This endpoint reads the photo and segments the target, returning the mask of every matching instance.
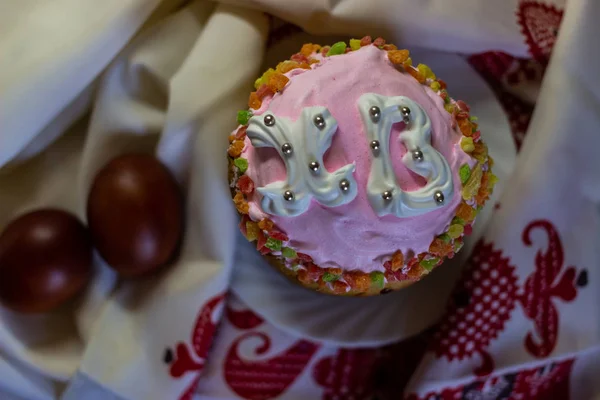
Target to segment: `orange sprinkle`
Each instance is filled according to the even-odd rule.
[[[472,156],[482,163],[485,162],[488,156],[488,149],[486,145],[481,141],[474,143],[474,147],[475,147],[474,151],[472,152]]]
[[[244,148],[244,141],[240,140],[237,140],[230,144],[230,145],[228,149],[228,153],[231,157],[236,158],[240,156]]]
[[[422,84],[426,82],[426,79],[424,75],[423,75],[417,70],[411,67],[408,67],[404,69],[414,78],[420,83]]]
[[[371,36],[364,36],[360,41],[360,45],[361,47],[369,45],[372,43],[372,39]]]
[[[452,245],[438,238],[436,238],[431,244],[429,248],[429,252],[434,255],[441,258],[445,257],[450,254],[453,250]]]
[[[458,207],[456,212],[456,216],[462,219],[467,223],[468,223],[472,222],[475,217],[475,210],[470,206],[464,202],[461,202]]]
[[[472,135],[472,125],[468,118],[463,118],[459,119],[457,118],[458,125],[460,129],[460,130],[464,136],[471,137]]]
[[[327,271],[334,275],[341,275],[343,271],[342,270],[341,268],[328,268]]]
[[[390,50],[392,51],[388,51],[388,58],[393,64],[397,65],[402,64],[408,59],[410,54],[408,50]]]
[[[242,193],[241,192],[237,192],[233,200],[236,207],[239,213],[244,214],[248,214],[249,212],[249,206],[247,202],[246,202]]]
[[[314,58],[310,58],[309,61],[309,63],[310,65],[315,64],[320,62],[320,61]]]
[[[404,263],[404,257],[401,251],[399,250],[397,251],[396,251],[392,257],[391,262],[391,270],[395,272],[396,271],[403,267]]]
[[[285,87],[289,80],[286,76],[280,73],[274,73],[269,79],[268,85],[270,89],[274,92],[278,92],[282,90]]]
[[[299,68],[299,63],[295,61],[283,61],[278,64],[276,68],[276,71],[280,73],[284,74],[294,69]]]
[[[302,269],[298,271],[297,275],[297,279],[302,283],[306,285],[308,285],[312,283],[310,279],[310,277],[307,271],[303,269]]]
[[[269,219],[262,219],[258,224],[259,228],[262,230],[266,231],[270,231],[272,230],[274,225],[272,221]]]
[[[229,134],[228,140],[230,144],[234,141],[236,140],[236,136],[235,134],[231,134],[230,136]]]
[[[387,44],[383,46],[383,50],[389,51],[396,50],[397,50],[397,46],[392,44]]]
[[[274,93],[268,85],[264,84],[260,86],[260,87],[256,92],[259,99],[261,100],[265,98],[267,96],[273,95]]]
[[[334,293],[339,294],[346,293],[347,291],[348,286],[347,284],[339,280],[332,283],[332,289]]]
[[[309,69],[311,68],[309,63],[304,62],[299,64],[298,68],[305,69]]]
[[[412,260],[411,258],[411,263],[408,265],[412,264],[406,275],[410,278],[410,279],[415,280],[419,279],[423,274],[424,270],[418,263],[418,259],[417,258],[413,258]]]
[[[302,46],[300,53],[305,56],[307,56],[307,57],[320,50],[321,46],[316,44],[308,43]]]
[[[250,96],[249,97],[248,104],[249,108],[255,109],[259,109],[261,107],[262,103],[261,99],[258,97],[257,92],[251,92]]]
[[[369,276],[363,273],[357,272],[353,272],[344,274],[344,278],[350,285],[353,289],[359,292],[363,292],[367,291],[370,287],[371,283]]]

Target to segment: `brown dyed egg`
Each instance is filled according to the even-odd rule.
[[[119,156],[106,165],[96,176],[88,196],[87,209],[88,226],[96,248],[105,261],[123,277],[135,277],[155,270],[172,260],[178,248],[183,228],[183,201],[178,185],[168,170],[152,156],[139,154]]]
[[[82,223],[73,215],[64,211],[52,209],[41,209],[26,214],[12,221],[0,235],[0,301],[7,307],[16,311],[26,313],[37,313],[50,311],[70,299],[84,288],[92,276],[92,246],[88,231]]]

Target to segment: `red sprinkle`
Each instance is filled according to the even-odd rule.
[[[294,61],[301,63],[307,63],[309,62],[308,57],[304,55],[301,53],[297,53],[291,56],[291,60]]]
[[[241,140],[245,139],[247,130],[247,126],[241,126],[237,131],[235,135],[236,140]]]
[[[258,98],[262,100],[262,99],[267,96],[271,96],[275,93],[273,91],[268,85],[264,84],[258,89],[257,94]]]
[[[257,251],[259,251],[261,255],[265,255],[270,253],[271,251],[272,250],[265,246],[262,247],[262,248]]]
[[[274,230],[271,231],[267,234],[272,238],[278,240],[282,240],[280,241],[287,242],[289,239],[289,237],[285,234],[282,232]]]
[[[267,237],[265,235],[260,229],[258,233],[257,244],[257,249],[262,252],[263,248],[264,248],[267,241]]]
[[[385,45],[385,39],[378,37],[373,41],[373,45],[377,46],[377,47]]]
[[[460,110],[467,112],[471,111],[470,110],[469,106],[463,101],[462,100],[458,100],[456,103]]]
[[[475,131],[477,132],[473,133],[472,137],[475,142],[479,141],[479,140],[481,136],[481,132],[479,131]]]
[[[387,260],[389,261],[384,262],[384,264],[383,265],[386,270],[390,270],[391,271],[392,264],[391,261]]]
[[[371,44],[372,43],[372,39],[371,36],[366,36],[362,38],[360,42],[360,46],[363,47]]]
[[[469,118],[469,114],[468,113],[464,111],[461,111],[457,113],[456,116],[457,119],[467,119]]]
[[[441,89],[443,90],[447,88],[447,84],[443,80],[439,79],[437,80],[440,85]]]
[[[324,270],[318,267],[314,264],[313,263],[309,263],[305,266],[307,266],[307,271],[311,280],[315,281],[319,280],[324,273]]]
[[[328,51],[329,53],[330,47],[328,46],[326,46],[321,49],[321,54],[323,57],[327,56]]]
[[[472,232],[472,225],[465,225],[464,228],[464,234],[466,235],[470,235]]]
[[[313,260],[311,256],[308,255],[303,253],[297,252],[297,258],[302,261],[305,262],[312,263]]]
[[[253,193],[255,187],[254,183],[251,178],[246,175],[243,175],[238,179],[237,186],[243,194],[249,195],[249,194]]]

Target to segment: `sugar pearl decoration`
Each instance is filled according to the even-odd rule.
[[[346,179],[344,179],[340,181],[339,186],[340,188],[343,192],[347,192],[350,188],[350,182]]]
[[[423,160],[424,158],[423,153],[422,151],[417,149],[412,152],[413,161],[414,160],[418,162],[424,161]]]
[[[316,127],[322,130],[323,129],[325,128],[326,124],[325,120],[322,114],[319,114],[314,117],[313,121]]]
[[[392,199],[393,195],[391,191],[386,191],[382,193],[382,196],[383,200],[388,201]]]
[[[319,162],[315,161],[309,163],[309,169],[313,171],[313,172],[317,172],[320,168],[320,166]]]
[[[275,118],[273,115],[269,114],[267,114],[264,118],[264,122],[266,126],[271,126],[275,125]]]
[[[403,115],[403,120],[405,123],[409,123],[410,121],[410,114],[411,112],[409,108],[407,107],[403,107],[402,106],[401,111]]]
[[[290,202],[294,200],[294,194],[290,191],[285,191],[283,195],[283,196],[286,201],[290,201]]]
[[[380,144],[378,140],[374,140],[370,142],[370,146],[373,151],[375,151],[379,150],[380,146]]]
[[[435,202],[439,205],[441,205],[444,203],[445,199],[443,193],[440,191],[436,191],[434,194],[434,198]]]
[[[293,153],[293,149],[290,143],[284,143],[281,149],[282,153],[288,156],[292,154]]]
[[[373,122],[377,123],[380,120],[381,114],[380,108],[376,106],[372,106],[369,110],[369,113]]]

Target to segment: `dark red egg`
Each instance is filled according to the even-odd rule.
[[[154,271],[170,262],[178,250],[183,230],[183,200],[178,184],[168,170],[153,156],[138,154],[131,154],[118,157],[107,164],[95,177],[88,197],[87,208],[88,226],[96,248],[105,261],[123,277],[134,277]]]
[[[41,209],[26,214],[10,222],[0,236],[0,301],[7,307],[18,312],[29,313],[47,312],[63,304],[81,291],[89,281],[92,275],[92,246],[88,231],[82,223],[73,215],[64,211],[53,209]]]

